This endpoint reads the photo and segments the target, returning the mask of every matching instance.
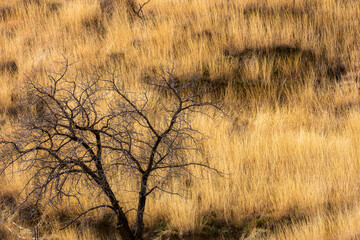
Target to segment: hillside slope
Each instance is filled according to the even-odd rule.
[[[193,122],[207,136],[199,159],[208,157],[212,166],[226,173],[225,177],[199,169],[194,170],[193,175],[172,183],[174,189],[185,189],[184,198],[174,195],[156,194],[149,199],[145,221],[150,235],[177,235],[181,237],[194,234],[209,238],[217,236],[257,239],[357,239],[360,235],[360,147],[360,107],[360,99],[358,82],[360,74],[360,2],[345,0],[241,0],[152,0],[144,6],[141,18],[130,14],[123,0],[8,0],[0,2],[0,129],[3,133],[10,132],[18,116],[26,109],[20,91],[30,79],[46,85],[49,73],[57,71],[65,57],[76,63],[76,68],[86,72],[118,66],[125,87],[135,91],[140,89],[145,79],[162,67],[172,66],[179,82],[198,77],[204,85],[215,87],[214,98],[223,99],[228,117],[211,119],[199,115]],[[98,239],[99,235],[113,239],[112,230],[107,229],[106,214],[98,211],[78,225],[60,232],[57,227],[79,210],[75,204],[64,201],[55,207],[43,210],[39,224],[42,234],[58,239]],[[27,180],[25,175],[10,174],[1,179],[0,202],[3,208],[8,208],[7,198],[16,201],[16,194]],[[121,192],[129,210],[135,193]],[[84,195],[80,197],[89,208],[95,200],[90,196]],[[7,228],[1,227],[0,236],[9,236]]]

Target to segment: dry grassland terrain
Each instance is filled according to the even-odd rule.
[[[196,158],[208,161],[209,165],[227,174],[223,176],[201,168],[191,168],[192,174],[170,182],[172,189],[181,192],[183,197],[156,192],[148,198],[145,218],[146,238],[171,239],[198,237],[202,239],[327,239],[360,239],[360,96],[359,91],[360,65],[360,0],[152,0],[143,7],[141,18],[129,13],[128,2],[119,0],[4,0],[0,2],[0,129],[3,134],[11,132],[19,116],[31,112],[22,100],[21,91],[29,79],[42,84],[47,84],[49,72],[55,72],[65,57],[76,63],[76,69],[86,72],[118,66],[124,87],[135,92],[142,88],[145,78],[149,77],[162,66],[173,66],[176,79],[181,83],[197,77],[202,84],[214,87],[213,98],[222,100],[227,116],[210,118],[199,114],[194,120],[194,126],[207,136]],[[111,217],[105,209],[92,212],[67,229],[60,231],[60,227],[81,211],[76,202],[65,200],[35,211],[32,205],[24,205],[19,212],[0,224],[0,239],[14,239],[8,228],[24,237],[31,237],[32,233],[17,227],[12,222],[31,230],[37,224],[42,239],[121,239],[111,226]],[[3,215],[22,197],[17,194],[28,179],[26,173],[17,173],[16,166],[1,177],[0,203]],[[90,190],[79,196],[85,208],[102,201],[103,196]],[[119,190],[125,211],[131,210],[137,193]],[[129,211],[130,224],[134,224],[135,214]],[[122,185],[130,186],[135,183],[130,179]]]

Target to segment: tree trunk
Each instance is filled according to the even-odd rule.
[[[141,189],[139,193],[139,198],[137,214],[136,220],[136,224],[135,239],[140,240],[142,239],[142,236],[144,228],[143,218],[144,214],[146,201],[147,183],[149,174],[147,173],[146,173],[142,176],[141,183]]]
[[[116,199],[115,195],[108,184],[106,180],[102,184],[102,188],[106,195],[108,197],[115,212],[117,217],[117,225],[116,227],[118,230],[122,239],[123,240],[135,240],[135,238],[134,234],[131,230],[126,216],[119,204],[118,200]]]
[[[135,239],[134,235],[129,226],[128,221],[124,213],[120,207],[118,208],[120,209],[116,210],[117,218],[117,226],[116,226],[119,232],[122,239],[123,240],[135,240]],[[117,205],[119,206],[118,203]]]

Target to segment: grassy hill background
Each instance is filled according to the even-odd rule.
[[[184,236],[195,233],[207,237],[218,235],[257,239],[360,239],[360,108],[359,81],[360,73],[360,2],[347,0],[241,0],[152,0],[144,7],[142,18],[129,14],[126,2],[119,0],[7,0],[0,3],[0,130],[9,133],[18,116],[26,109],[19,94],[29,78],[46,84],[48,72],[56,70],[64,56],[79,63],[75,66],[85,72],[95,68],[106,69],[114,65],[119,66],[124,86],[135,91],[143,84],[143,80],[161,66],[175,66],[175,74],[179,82],[198,77],[205,84],[218,87],[213,97],[223,99],[230,117],[218,119],[199,117],[195,120],[196,126],[209,137],[204,143],[203,151],[198,157],[210,156],[210,165],[230,175],[224,177],[194,168],[194,175],[173,182],[173,189],[185,189],[183,197],[156,194],[149,199],[145,221],[150,233]],[[54,207],[42,209],[38,217],[40,232],[51,239],[85,239],[114,238],[112,230],[108,228],[109,217],[105,212],[97,211],[74,227],[58,232],[57,227],[80,211],[71,203],[65,201]],[[3,209],[8,209],[16,199],[16,195],[27,176],[9,174],[9,178],[1,178],[0,201]],[[136,193],[119,191],[130,207]],[[94,201],[93,195],[84,194],[80,198],[90,207]],[[0,232],[0,238],[11,237],[3,225]],[[25,220],[21,223],[32,229],[31,223]]]

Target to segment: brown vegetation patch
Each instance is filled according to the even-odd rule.
[[[50,209],[43,214],[39,222],[39,226],[41,226],[41,230],[49,233],[52,231],[54,222],[59,223],[61,227],[65,226],[73,221],[71,226],[79,229],[84,228],[90,228],[94,236],[96,236],[96,239],[115,239],[119,236],[116,227],[116,220],[114,214],[111,212],[107,212],[98,215],[94,215],[88,214],[76,219],[80,213],[72,207],[61,207],[59,208]]]
[[[239,117],[235,117],[231,122],[231,126],[228,130],[228,133],[231,134],[244,134],[249,128],[250,123],[248,119],[246,119],[240,120]]]
[[[203,31],[192,34],[192,37],[195,38],[206,39],[210,41],[214,39],[213,38],[215,34],[214,35],[213,31],[207,29],[203,30]]]
[[[39,1],[41,0],[22,0],[22,2],[25,6],[26,7],[29,5],[38,5],[39,6],[41,2]]]
[[[19,98],[17,94],[13,93],[12,92],[10,99],[10,104],[8,104],[4,112],[10,119],[17,119],[21,112],[23,112],[25,109],[25,104],[19,102]]]
[[[54,209],[50,209],[45,212],[42,217],[42,222],[44,222],[46,224],[50,222],[58,222],[61,224],[65,224],[70,221],[74,219],[76,216],[76,211],[71,208],[52,208]]]
[[[9,17],[15,13],[15,8],[11,7],[1,7],[0,10],[0,20],[6,21],[8,18]]]
[[[221,235],[221,236],[225,236],[228,238],[233,238],[235,233],[237,232],[236,229],[231,226],[223,220],[220,219],[215,212],[211,212],[203,215],[200,219],[200,223],[202,227],[202,229],[200,233],[200,236],[207,238],[209,238]]]
[[[2,127],[6,124],[6,120],[4,119],[0,119],[0,131]]]
[[[82,23],[86,30],[90,31],[102,36],[105,35],[106,31],[106,29],[103,23],[103,21],[100,16],[94,15],[96,16],[92,16],[84,20],[83,23]]]
[[[46,5],[50,12],[55,12],[60,11],[58,10],[62,7],[63,3],[59,2],[53,2],[51,3],[47,3],[47,5]]]
[[[297,214],[290,216],[291,215],[286,215],[278,217],[273,216],[270,214],[265,214],[253,216],[248,218],[244,219],[243,223],[238,226],[235,226],[219,217],[214,211],[210,213],[206,213],[200,218],[200,222],[202,229],[200,233],[201,239],[207,239],[218,236],[221,236],[221,238],[232,239],[255,239],[262,238],[266,237],[269,233],[273,232],[277,226],[283,226],[290,225],[296,223],[300,223],[306,221],[306,216]]]
[[[35,204],[30,202],[26,202],[19,206],[17,213],[16,220],[20,225],[21,225],[29,227],[32,227],[38,224],[41,218],[42,214],[41,210],[38,205]]]
[[[181,91],[199,91],[216,98],[224,96],[228,86],[229,86],[229,81],[225,78],[212,78],[209,73],[206,67],[201,74],[195,74],[186,76],[174,76],[173,81],[174,87],[181,89]],[[143,76],[143,81],[147,84],[152,84],[152,81],[158,77],[153,71],[147,71]],[[166,98],[172,96],[173,94],[169,89],[157,88],[155,85],[155,90],[161,95]]]
[[[113,15],[114,11],[116,8],[118,3],[121,3],[122,5],[127,7],[127,10],[130,15],[130,16],[136,11],[137,7],[137,3],[133,0],[119,0],[121,1],[115,0],[99,0],[101,12],[103,15],[104,16],[111,18]]]
[[[125,60],[125,53],[120,51],[118,52],[113,52],[107,55],[108,60],[112,63],[116,63],[121,62]]]
[[[209,76],[203,75],[201,76],[193,76],[191,77],[200,79],[197,82],[198,86],[195,86],[198,88],[202,88],[206,91],[217,96],[221,96],[225,95],[228,85],[229,87],[229,82],[225,77],[223,78],[213,78]]]
[[[9,209],[13,209],[15,207],[16,201],[16,193],[14,191],[10,191],[2,190],[0,192],[0,208],[5,209],[5,208]]]
[[[339,80],[348,73],[347,72],[345,65],[340,62],[336,62],[338,63],[328,64],[327,71],[329,77],[332,78],[336,78],[334,79]]]
[[[24,105],[20,104],[17,104],[13,103],[6,106],[4,106],[0,107],[0,114],[4,114],[8,116],[11,120],[13,120],[17,119],[21,112],[23,112],[25,109]],[[5,121],[1,120],[0,123],[5,123]],[[0,124],[0,128],[1,126],[3,124]]]
[[[45,232],[50,233],[53,229],[54,222],[60,224],[60,226],[64,226],[74,219],[75,219],[77,215],[77,211],[71,207],[67,206],[63,206],[59,208],[51,208],[46,210],[41,217],[41,219],[38,224],[43,232]],[[78,224],[79,226],[79,221],[78,221],[73,224]]]
[[[7,61],[1,62],[0,63],[0,73],[9,72],[9,73],[14,74],[18,72],[18,66],[16,62],[12,60]]]
[[[332,105],[333,111],[336,117],[337,116],[346,116],[346,115],[351,109],[358,108],[360,107],[360,96],[356,96],[358,97],[346,97],[339,99],[334,99]]]
[[[102,239],[106,240],[111,239],[118,239],[119,235],[116,226],[116,222],[115,215],[111,212],[107,212],[97,215],[88,214],[76,219],[80,213],[70,206],[66,208],[62,207],[58,208],[50,209],[42,215],[39,225],[42,231],[43,232],[52,233],[54,222],[59,223],[61,228],[72,222],[70,226],[79,230],[80,232],[83,229],[91,229],[92,234],[98,239]]]
[[[273,64],[270,77],[272,81],[300,81],[311,71],[315,72],[318,76],[324,76],[330,80],[334,79],[339,80],[346,72],[345,66],[339,61],[337,63],[333,63],[325,57],[318,55],[312,50],[308,49],[304,49],[298,46],[286,45],[276,45],[274,46],[261,47],[253,48],[249,48],[239,51],[232,47],[224,50],[224,55],[230,58],[236,58],[239,62],[239,77],[242,78],[243,76],[244,67],[249,59],[256,58],[262,66],[265,61],[274,63]]]
[[[300,57],[304,58],[309,61],[316,61],[316,56],[315,52],[311,50],[303,49],[297,46],[285,45],[277,45],[273,46],[253,48],[246,48],[240,52],[236,48],[232,47],[225,49],[224,54],[225,56],[238,58],[242,62],[246,57],[250,57],[254,55],[258,56],[271,57],[285,58],[294,57]]]
[[[290,88],[294,85],[290,82],[282,82],[276,81],[268,83],[261,81],[251,81],[240,78],[240,74],[236,72],[233,78],[230,78],[226,76],[220,77],[213,77],[205,70],[200,74],[196,74],[188,76],[174,76],[174,86],[182,88],[186,91],[193,89],[197,89],[197,91],[206,92],[208,97],[215,99],[224,98],[229,93],[237,99],[241,99],[241,102],[245,103],[247,101],[255,98],[259,100],[262,99],[274,102],[285,102],[291,94]],[[165,98],[171,97],[173,93],[171,91],[162,89],[156,89],[157,92]],[[151,79],[154,76],[148,75],[144,75],[144,83],[151,83]]]
[[[237,96],[244,100],[256,96],[259,98],[273,98],[272,101],[278,101],[282,102],[287,99],[288,95],[290,94],[289,89],[295,88],[303,83],[304,76],[310,71],[319,60],[319,58],[314,51],[295,46],[286,45],[258,48],[247,48],[240,51],[233,47],[225,49],[224,55],[231,60],[234,59],[238,62],[238,68],[229,76],[212,77],[206,65],[203,69],[201,73],[189,76],[178,76],[174,79],[177,84],[188,84],[188,82],[196,82],[196,88],[200,87],[212,94],[216,98],[225,96],[229,90],[235,90]],[[270,81],[262,78],[263,76],[258,74],[256,78],[249,78],[245,72],[246,65],[254,59],[259,62],[261,68],[269,60],[273,62],[271,66]]]
[[[330,83],[337,81],[346,73],[346,69],[341,63],[333,64],[324,57],[316,54],[315,50],[305,49],[298,46],[284,45],[278,45],[269,47],[247,48],[239,51],[234,47],[227,48],[224,52],[225,57],[238,62],[238,68],[229,76],[212,76],[205,65],[201,73],[184,76],[175,76],[174,81],[176,86],[185,86],[191,83],[195,84],[197,89],[202,88],[216,98],[223,97],[230,91],[238,98],[244,100],[253,99],[265,99],[271,102],[275,102],[284,103],[304,84],[308,76],[315,73],[318,78],[323,78],[328,79]],[[267,78],[261,74],[265,71],[261,70],[254,78],[250,77],[246,72],[250,61],[257,61],[261,69],[270,69]],[[150,70],[142,77],[146,83],[150,79],[155,77]],[[160,94],[166,96],[170,94],[159,90]],[[267,66],[265,65],[271,61],[271,65]],[[312,83],[317,86],[319,82]]]
[[[105,16],[112,17],[114,10],[115,7],[114,0],[99,0],[100,6],[101,11]]]
[[[310,50],[302,49],[301,48],[288,45],[279,45],[275,46],[260,48],[249,48],[235,54],[234,56],[239,59],[240,67],[240,72],[242,72],[242,69],[246,63],[246,61],[254,57],[258,59],[260,63],[260,67],[264,65],[266,61],[270,60],[273,64],[271,75],[271,80],[280,81],[285,81],[291,79],[296,81],[303,76],[307,69],[311,68],[317,60],[314,52]],[[294,68],[296,62],[299,63],[298,68]]]
[[[267,6],[263,4],[251,4],[246,7],[243,12],[245,17],[248,17],[254,15],[260,15],[265,17],[284,16],[291,16],[296,18],[300,18],[305,16],[311,14],[311,12],[306,10],[306,9],[299,7],[287,5],[275,6]]]
[[[11,120],[15,120],[22,114],[31,114],[33,118],[34,117],[38,119],[42,117],[45,113],[45,104],[43,101],[39,100],[36,101],[32,95],[30,94],[24,99],[21,100],[18,94],[19,93],[14,92],[10,94],[10,100],[8,104],[0,106],[0,114],[3,114]],[[0,122],[0,128],[1,126],[1,120]]]

